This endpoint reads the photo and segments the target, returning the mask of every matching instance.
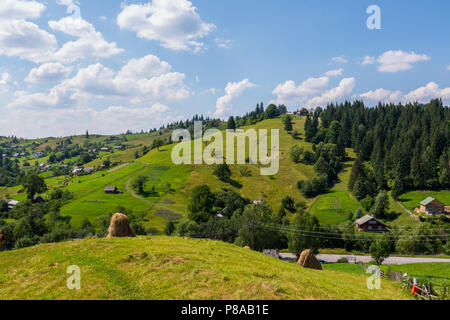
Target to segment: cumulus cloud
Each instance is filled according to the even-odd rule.
[[[92,24],[80,17],[73,16],[69,16],[57,21],[49,21],[49,26],[52,30],[61,32],[72,36],[79,39],[65,43],[60,49],[53,53],[47,60],[53,60],[68,63],[81,59],[90,58],[88,57],[105,58],[125,51],[117,46],[116,42],[108,42],[104,39],[102,34],[96,30]]]
[[[344,70],[341,68],[335,70],[331,70],[325,73],[325,75],[329,77],[333,77],[342,75],[342,74]]]
[[[329,103],[338,101],[343,99],[349,96],[352,92],[354,88],[355,84],[355,78],[346,78],[341,81],[337,87],[331,89],[326,91],[319,96],[313,98],[309,100],[306,104],[307,107],[311,107],[324,106]]]
[[[11,76],[8,72],[3,72],[0,76],[0,94],[2,94],[8,92],[10,87],[14,85],[17,85],[17,82],[13,81],[12,77]]]
[[[23,59],[34,61],[39,61],[42,57],[46,57],[54,51],[57,47],[57,42],[55,37],[46,31],[40,29],[38,25],[27,20],[39,18],[46,7],[42,4],[36,1],[18,0],[3,0],[0,9],[0,54],[19,57]]]
[[[329,83],[329,78],[324,76],[319,78],[310,78],[305,81],[297,86],[295,82],[291,80],[287,81],[284,83],[277,86],[272,93],[277,96],[275,103],[290,105],[294,105],[301,104],[305,103],[310,97],[318,95],[325,91],[328,87]]]
[[[382,54],[377,60],[378,64],[378,71],[383,72],[396,72],[410,70],[413,66],[413,64],[418,62],[427,61],[431,59],[430,57],[424,54],[417,54],[413,52],[404,52],[400,50],[396,51],[391,50]]]
[[[216,109],[215,116],[219,117],[223,117],[227,112],[231,110],[231,104],[233,100],[241,96],[246,89],[255,87],[256,85],[250,82],[249,79],[245,79],[239,82],[229,82],[225,89],[225,95],[219,98],[216,103]]]
[[[333,57],[332,60],[334,62],[344,64],[348,63],[348,60],[346,59],[342,56],[337,56],[339,57]]]
[[[69,75],[73,69],[73,67],[67,67],[59,63],[45,63],[38,67],[31,70],[25,80],[26,82],[33,83],[52,82],[56,82],[61,80]]]
[[[330,80],[328,76],[324,76],[319,78],[310,78],[297,86],[294,81],[287,81],[284,83],[277,86],[273,92],[277,97],[272,103],[284,104],[291,106],[298,106],[313,107],[322,106],[345,98],[350,95],[354,88],[355,84],[355,78],[346,78],[342,80],[336,88],[328,89]],[[335,70],[329,74],[335,74],[342,73]]]
[[[20,19],[35,18],[39,18],[42,13],[46,8],[43,4],[33,0],[32,1],[26,0],[2,0],[2,4],[0,7],[0,19]]]
[[[69,63],[77,60],[91,57],[102,58],[121,53],[123,49],[118,48],[115,42],[108,42],[103,38],[102,34],[96,31],[92,24],[81,18],[78,6],[73,5],[78,1],[66,0],[61,0],[57,3],[68,6],[68,12],[74,14],[57,21],[49,21],[49,26],[52,30],[65,33],[79,39],[67,42],[60,49],[54,35],[42,29],[36,24],[28,20],[39,18],[46,7],[37,1],[17,0],[2,0],[2,6],[0,6],[0,54],[11,56],[16,56],[36,63],[51,62],[58,62]]]
[[[392,91],[381,88],[376,90],[371,90],[367,92],[360,95],[361,98],[374,102],[400,102],[403,98],[403,94],[399,91]]]
[[[147,130],[153,127],[157,127],[169,122],[181,120],[181,118],[166,105],[158,103],[149,106],[137,108],[133,108],[121,106],[111,106],[100,110],[89,107],[77,107],[66,109],[56,109],[52,111],[52,116],[48,117],[48,111],[37,109],[28,110],[20,109],[11,110],[8,114],[0,119],[0,135],[14,135],[25,137],[66,136],[76,134],[82,134],[87,128],[91,133],[106,134],[116,134],[121,132],[125,132],[129,129],[134,131]]]
[[[415,102],[425,103],[432,99],[436,98],[440,98],[447,101],[450,101],[450,88],[443,88],[441,89],[439,85],[434,82],[431,82],[426,85],[413,90],[406,94],[404,94],[400,91],[394,91],[380,88],[376,90],[370,91],[359,95],[363,100],[374,103],[383,102],[387,103],[391,102],[395,103],[402,102],[402,103]]]
[[[375,64],[376,60],[376,57],[370,56],[365,56],[360,64],[364,66],[368,65]]]
[[[154,0],[144,4],[139,4],[125,5],[122,11],[117,18],[117,22],[120,28],[136,32],[138,37],[147,40],[158,41],[164,47],[172,50],[181,51],[185,51],[189,50],[197,52],[204,48],[204,44],[200,40],[215,29],[215,25],[211,23],[207,23],[203,21],[197,11],[197,9],[190,1],[184,0]]]
[[[13,102],[8,105],[9,108],[61,108],[70,107],[88,102],[92,99],[124,98],[134,102],[151,101],[156,102],[160,100],[167,101],[178,101],[187,98],[190,94],[184,84],[185,74],[170,71],[171,67],[167,62],[161,61],[157,57],[151,55],[138,59],[131,59],[118,73],[98,63],[79,69],[74,77],[66,79],[52,88],[48,92],[32,93],[20,93]]]

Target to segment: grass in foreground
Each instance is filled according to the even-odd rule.
[[[43,245],[22,250],[0,253],[0,299],[53,299],[57,300],[74,299],[228,299],[236,300],[241,299],[259,300],[264,299],[407,299],[410,297],[397,284],[390,281],[382,281],[383,290],[367,290],[365,276],[336,271],[318,271],[300,268],[296,265],[271,258],[260,253],[219,242],[168,237],[142,237],[133,239],[98,239]],[[78,265],[81,269],[81,290],[70,291],[66,287],[66,282],[69,275],[65,272],[70,265]]]

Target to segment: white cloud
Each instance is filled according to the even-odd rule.
[[[325,91],[328,87],[329,82],[329,78],[324,76],[319,78],[310,78],[305,81],[301,84],[297,86],[294,81],[291,80],[277,86],[272,93],[277,96],[275,103],[281,104],[292,105],[290,106],[301,104],[307,101],[309,97],[315,96],[320,94]]]
[[[11,56],[16,56],[28,60],[36,62],[42,61],[49,57],[57,47],[57,42],[55,37],[47,32],[41,29],[34,23],[21,19],[8,19],[0,19],[0,54]]]
[[[231,102],[235,99],[241,96],[246,89],[255,87],[256,85],[250,82],[249,79],[245,79],[239,82],[229,82],[225,89],[225,95],[219,98],[216,103],[216,109],[215,116],[219,117],[223,117],[227,112],[231,110]]]
[[[77,107],[66,109],[58,109],[52,110],[51,118],[48,115],[48,111],[36,109],[28,110],[20,109],[12,110],[4,117],[0,117],[0,135],[15,135],[23,137],[32,137],[65,136],[76,134],[81,134],[88,129],[91,133],[106,134],[115,134],[126,131],[129,129],[135,131],[146,130],[147,132],[150,128],[157,127],[169,122],[181,120],[181,118],[166,105],[158,103],[152,105],[138,108],[132,108],[121,106],[112,106],[99,110],[89,107]]]
[[[332,70],[329,71],[325,73],[326,76],[331,77],[338,76],[342,75],[342,74],[344,70],[341,67],[340,69]]]
[[[348,60],[346,59],[342,56],[337,56],[339,57],[333,57],[332,60],[333,62],[345,64],[348,63]]]
[[[46,8],[43,4],[33,0],[32,1],[24,0],[2,0],[0,8],[0,19],[4,19],[11,20],[16,19],[39,18],[42,13]]]
[[[313,98],[309,100],[306,104],[307,107],[311,107],[324,106],[329,103],[336,102],[345,98],[349,96],[353,90],[355,85],[355,78],[344,78],[339,84],[338,86],[323,93],[319,96]]]
[[[365,66],[368,65],[375,64],[376,60],[376,57],[370,56],[366,56],[363,58],[363,62],[362,60],[361,65]]]
[[[383,72],[396,72],[410,70],[413,66],[414,63],[431,60],[429,59],[431,58],[424,54],[417,54],[413,52],[404,52],[400,50],[396,51],[391,50],[382,54],[377,60],[379,64],[378,71]]]
[[[375,102],[386,102],[384,103],[393,102],[401,102],[403,99],[403,94],[399,91],[392,91],[381,88],[380,89],[374,90],[369,91],[360,95],[362,99],[367,100]]]
[[[0,54],[11,56],[16,56],[36,63],[51,62],[58,62],[69,63],[81,59],[92,57],[99,58],[103,58],[123,52],[114,42],[109,43],[103,38],[102,34],[96,31],[92,24],[81,18],[78,6],[73,5],[78,1],[66,0],[59,0],[57,3],[68,6],[68,12],[74,14],[57,21],[49,21],[49,25],[52,30],[59,31],[79,39],[67,42],[59,49],[55,36],[42,29],[37,25],[26,19],[32,19],[39,18],[46,7],[36,1],[14,0],[2,0],[2,4],[0,7]]]
[[[9,91],[9,87],[14,86],[12,85],[17,85],[17,82],[13,81],[12,77],[11,76],[8,72],[3,72],[0,76],[0,95]]]
[[[200,79],[198,75],[196,75],[195,78],[196,83],[200,83]]]
[[[449,70],[450,72],[450,64],[447,68],[447,70]]]
[[[31,83],[54,82],[59,81],[68,76],[73,69],[73,67],[67,67],[59,63],[45,63],[38,67],[31,70],[25,80],[27,82]]]
[[[232,41],[230,40],[218,38],[216,38],[215,41],[216,45],[220,48],[228,49],[231,48]]]
[[[49,21],[49,26],[52,30],[59,31],[77,38],[75,41],[70,41],[66,43],[48,59],[62,62],[69,63],[80,59],[84,59],[89,57],[104,58],[118,54],[124,51],[123,49],[117,47],[116,42],[107,42],[103,37],[101,33],[96,31],[93,25],[80,17],[69,16],[57,21]]]
[[[20,93],[13,102],[8,105],[9,108],[65,108],[90,103],[92,99],[106,99],[121,98],[126,99],[133,103],[166,101],[177,101],[185,99],[190,95],[184,84],[185,74],[168,71],[172,69],[170,65],[154,56],[150,55],[137,60],[133,58],[117,73],[99,63],[80,69],[74,77],[66,79],[46,92],[34,93]]]
[[[431,99],[436,98],[441,98],[444,100],[450,100],[450,87],[448,88],[440,89],[439,85],[434,82],[430,82],[425,86],[419,88],[408,93],[404,98],[408,101],[415,101],[424,102]]]
[[[387,103],[391,102],[395,103],[402,102],[402,103],[415,102],[425,103],[432,99],[437,98],[442,98],[443,100],[450,101],[450,88],[445,88],[441,89],[435,82],[431,82],[426,85],[413,90],[406,94],[404,94],[400,91],[393,91],[381,88],[373,91],[369,91],[358,96],[362,98],[366,101],[378,103],[379,102],[383,102]]]
[[[154,0],[144,4],[139,4],[125,5],[122,11],[117,18],[117,22],[120,28],[136,32],[139,38],[156,41],[160,42],[161,46],[175,51],[190,50],[197,52],[204,48],[204,43],[198,41],[216,29],[214,24],[204,22],[191,2],[186,0]]]

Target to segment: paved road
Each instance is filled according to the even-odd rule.
[[[426,258],[404,257],[388,257],[383,264],[388,265],[399,265],[417,263],[424,263],[443,262],[450,263],[450,259],[432,258]],[[355,258],[357,263],[361,262],[366,264],[372,260],[370,256],[360,256],[344,255],[324,254],[320,254],[316,256],[319,259],[331,263],[336,263],[340,259],[345,257],[350,258]],[[281,254],[281,258],[288,260],[296,260],[296,256],[292,254]]]

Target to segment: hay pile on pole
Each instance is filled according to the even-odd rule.
[[[307,249],[309,250],[304,250],[301,254],[297,264],[305,268],[307,268],[317,270],[322,270],[321,264],[319,262],[311,250]]]
[[[128,218],[125,214],[117,213],[112,216],[110,225],[108,230],[108,234],[107,238],[124,237],[135,237],[136,235],[133,229],[130,227]]]

